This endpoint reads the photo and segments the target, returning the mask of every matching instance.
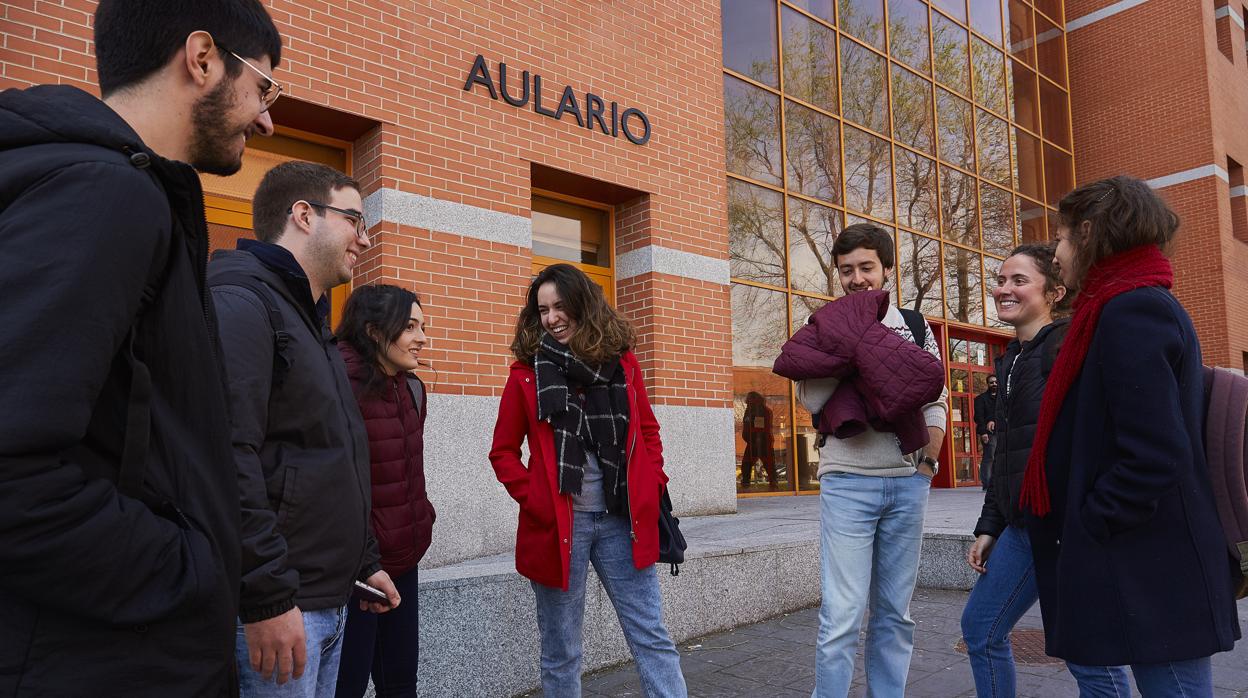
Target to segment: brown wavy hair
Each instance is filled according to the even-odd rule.
[[[1155,245],[1167,254],[1179,227],[1179,218],[1148,184],[1134,177],[1120,175],[1080,186],[1063,197],[1059,204],[1059,219],[1070,231],[1070,242],[1075,247],[1074,278],[1082,281],[1091,267],[1104,258],[1144,245]],[[1090,224],[1086,235],[1080,229],[1085,221]]]
[[[1060,287],[1066,290],[1063,298],[1054,304],[1051,315],[1054,319],[1064,317],[1070,314],[1075,293],[1065,285],[1061,278],[1055,258],[1056,241],[1025,243],[1018,246],[1011,251],[1010,256],[1022,255],[1030,258],[1044,277],[1044,291],[1056,293]]]
[[[555,264],[547,267],[533,278],[526,295],[526,302],[517,319],[515,334],[510,350],[518,361],[532,364],[545,331],[541,324],[537,298],[539,288],[548,282],[554,283],[565,310],[577,326],[567,345],[576,357],[591,365],[601,365],[617,358],[636,342],[636,334],[632,325],[608,304],[601,288],[579,269],[569,264]]]

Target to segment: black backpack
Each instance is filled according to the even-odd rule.
[[[679,528],[679,519],[673,515],[670,497],[665,486],[662,493],[659,507],[660,511],[658,523],[659,537],[659,562],[669,564],[671,575],[676,577],[679,573],[679,567],[684,561],[684,553],[687,548],[687,544]]]
[[[264,305],[273,335],[274,346],[272,376],[272,388],[280,387],[292,366],[292,361],[288,355],[288,347],[292,336],[286,331],[283,316],[271,289],[266,283],[249,275],[238,273],[225,273],[213,276],[211,285],[215,287],[220,286],[237,286],[251,291]]]

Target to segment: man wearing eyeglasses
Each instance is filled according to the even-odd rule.
[[[238,650],[243,696],[297,696],[333,698],[347,605],[356,579],[385,592],[388,602],[371,604],[372,612],[385,612],[402,601],[386,572],[382,571],[369,524],[371,485],[366,431],[341,358],[327,324],[329,289],[351,280],[353,267],[370,245],[358,183],[325,165],[294,161],[278,165],[265,175],[253,199],[253,225],[257,240],[240,240],[237,250],[217,252],[209,265],[209,282],[217,311],[228,378],[234,451],[242,498],[243,577]]]
[[[199,285],[206,265],[207,231],[197,170],[225,175],[238,171],[246,138],[273,131],[266,109],[277,94],[269,75],[281,60],[281,35],[259,0],[100,0],[94,15],[94,46],[101,99],[67,85],[0,92],[0,295],[5,305],[0,330],[0,695],[223,696],[236,691],[234,645],[239,589],[239,490],[233,467],[223,374],[208,291]]]

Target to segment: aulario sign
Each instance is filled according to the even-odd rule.
[[[571,114],[580,127],[600,131],[605,135],[617,137],[622,133],[629,141],[639,146],[647,144],[651,134],[651,125],[647,116],[637,108],[620,109],[616,101],[607,103],[601,96],[586,92],[581,100],[571,86],[552,89],[544,85],[542,76],[522,70],[517,85],[516,76],[505,63],[499,63],[497,81],[492,76],[486,59],[481,55],[477,55],[467,77],[463,90],[471,92],[476,84],[487,89],[491,98],[497,100],[501,98],[510,105],[523,108],[531,103],[534,112],[561,121],[565,114]]]

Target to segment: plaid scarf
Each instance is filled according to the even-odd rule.
[[[536,377],[538,419],[549,422],[553,428],[558,474],[559,491],[564,494],[580,495],[586,462],[586,452],[591,449],[596,455],[603,474],[602,482],[608,511],[614,513],[626,509],[626,475],[625,442],[628,431],[628,398],[623,368],[618,358],[600,366],[589,366],[548,335],[544,335],[534,361]]]

